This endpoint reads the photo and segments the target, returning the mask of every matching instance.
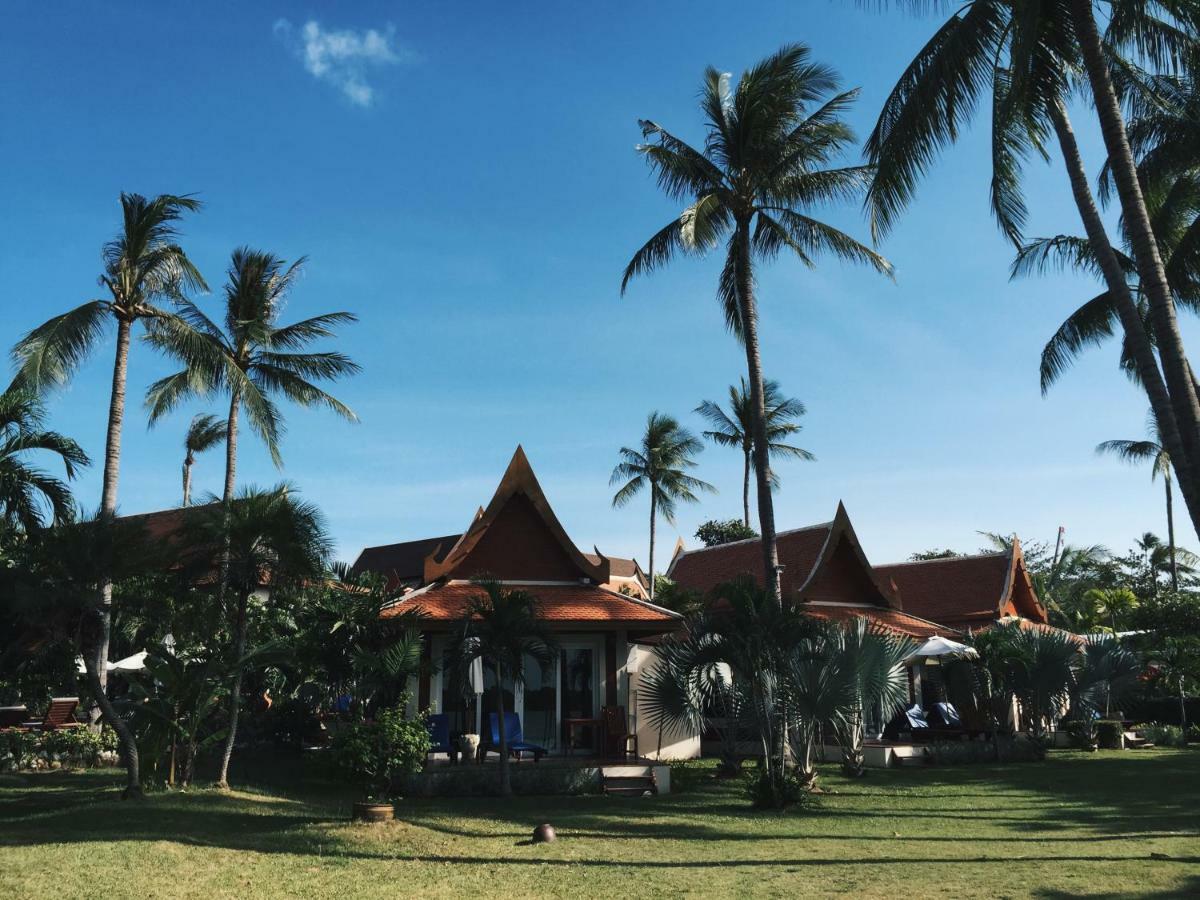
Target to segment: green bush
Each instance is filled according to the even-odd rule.
[[[1190,743],[1200,743],[1200,724],[1193,724],[1188,727],[1186,734],[1187,741]]]
[[[935,765],[956,765],[986,763],[995,763],[997,759],[997,744],[990,739],[979,741],[941,741],[924,745],[928,760]],[[1027,735],[1001,736],[998,745],[1000,762],[1027,762],[1040,760],[1045,757],[1044,743]]]
[[[1101,720],[1096,723],[1098,745],[1104,749],[1123,749],[1124,724],[1120,721],[1112,720]]]
[[[339,769],[362,787],[367,799],[381,800],[391,796],[393,782],[400,782],[419,771],[424,765],[430,744],[428,728],[424,713],[412,719],[406,718],[403,711],[407,701],[402,697],[398,708],[381,711],[375,721],[350,725],[339,732],[334,741],[334,758]]]
[[[102,755],[115,752],[117,741],[115,732],[105,727],[99,734],[87,728],[43,732],[37,731],[20,732],[8,730],[0,733],[0,769],[43,768],[50,764],[71,767],[91,767],[103,764]]]
[[[777,789],[768,776],[767,767],[759,766],[744,775],[746,795],[754,808],[761,810],[778,810],[786,807],[797,806],[804,810],[816,805],[816,796],[806,789],[797,776],[791,772],[786,773]]]
[[[693,790],[711,776],[714,769],[700,760],[675,760],[670,762],[671,793],[683,793]]]
[[[1178,726],[1153,723],[1135,725],[1135,730],[1139,732],[1146,740],[1158,746],[1165,747],[1185,747],[1187,742],[1183,729]]]
[[[1095,750],[1098,745],[1096,721],[1089,719],[1076,719],[1065,722],[1066,730],[1073,748],[1086,750]]]

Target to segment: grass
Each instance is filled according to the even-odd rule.
[[[246,763],[241,770],[257,787],[224,794],[209,790],[153,795],[140,804],[115,799],[116,772],[52,773],[0,776],[0,896],[138,898],[305,896],[347,898],[415,895],[464,897],[708,895],[1007,896],[1171,896],[1200,894],[1200,751],[1153,750],[1092,754],[1054,753],[1047,763],[878,771],[855,783],[829,772],[820,781],[827,790],[817,811],[759,815],[748,810],[739,783],[703,781],[687,792],[657,798],[539,797],[401,801],[396,824],[357,827],[346,823],[353,794],[275,763],[257,773]],[[561,838],[551,845],[530,845],[528,835],[540,821],[553,822]]]

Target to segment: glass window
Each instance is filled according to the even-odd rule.
[[[555,663],[553,658],[544,665],[527,655],[524,660],[524,710],[523,729],[526,740],[554,750],[558,747],[557,711],[557,686],[555,676]]]
[[[449,716],[451,736],[474,732],[476,727],[476,696],[470,685],[468,680],[460,678],[457,672],[450,652],[443,652],[441,675],[442,690],[439,710]]]
[[[596,718],[594,683],[595,675],[595,652],[590,648],[572,648],[562,650],[560,663],[563,689],[562,712],[564,720],[592,719]],[[596,749],[596,729],[590,726],[576,726],[571,729],[569,736],[572,748]],[[564,721],[564,731],[569,724]]]

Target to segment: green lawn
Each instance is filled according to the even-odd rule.
[[[400,803],[400,821],[383,827],[345,824],[351,796],[340,788],[309,780],[304,788],[267,786],[288,776],[286,764],[264,768],[256,790],[155,795],[139,805],[116,800],[114,772],[0,776],[0,896],[179,897],[265,897],[285,894],[335,898],[420,895],[495,898],[553,895],[636,897],[654,894],[757,895],[959,896],[1198,895],[1200,890],[1200,751],[1159,750],[1087,755],[1059,752],[1044,764],[880,771],[857,783],[826,773],[819,811],[763,815],[748,811],[738,785],[705,781],[689,791],[659,798],[623,799],[601,797],[432,800]],[[552,845],[530,845],[526,837],[539,820],[554,823],[561,839]]]

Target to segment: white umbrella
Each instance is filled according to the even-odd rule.
[[[978,652],[973,648],[961,643],[939,636],[934,636],[925,641],[920,647],[905,659],[905,665],[921,662],[927,665],[937,665],[943,659],[973,659],[978,658]]]
[[[145,660],[147,656],[147,651],[143,651],[115,662],[110,661],[105,664],[107,672],[122,671],[140,671],[145,669]],[[77,660],[77,670],[80,675],[86,674],[86,667],[81,655]]]

